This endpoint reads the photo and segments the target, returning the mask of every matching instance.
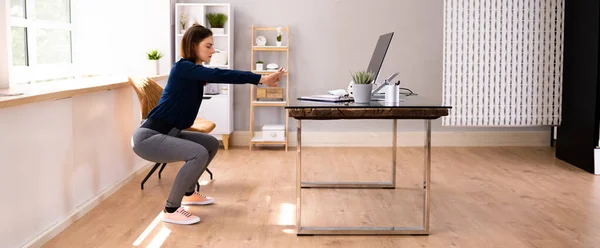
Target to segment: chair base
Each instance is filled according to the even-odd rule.
[[[141,183],[141,187],[142,191],[144,189],[144,185],[145,183],[149,178],[156,170],[160,165],[161,167],[160,169],[158,175],[159,180],[161,178],[161,174],[163,170],[166,166],[166,163],[162,163],[162,166],[161,165],[161,163],[156,163],[145,177]],[[213,180],[213,173],[207,168],[206,170],[209,174],[210,176],[210,180]],[[196,190],[198,191],[200,190],[200,186],[198,182],[196,182]]]

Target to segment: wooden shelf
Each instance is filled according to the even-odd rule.
[[[272,74],[278,71],[276,70],[264,70],[260,71],[255,70],[251,71],[256,74],[260,74],[267,75]],[[288,73],[289,72],[284,72],[284,75],[287,75]]]
[[[287,144],[286,139],[271,141],[273,140],[265,140],[261,137],[253,137],[251,141],[251,143],[258,144]]]
[[[283,101],[257,101],[256,94],[257,86],[251,85],[250,90],[250,136],[253,137],[249,143],[249,149],[252,150],[253,146],[259,144],[266,144],[285,145],[285,151],[288,151],[288,147],[289,119],[287,110],[283,111],[285,120],[284,138],[279,141],[275,141],[265,140],[260,137],[255,137],[255,133],[254,126],[255,122],[254,118],[255,114],[255,108],[260,107],[284,107],[288,104],[287,100]],[[280,66],[287,69],[291,66],[289,61],[290,53],[289,49],[290,43],[290,30],[289,26],[281,27],[282,35],[287,35],[283,40],[287,46],[257,46],[255,42],[255,31],[277,31],[278,27],[261,27],[259,28],[252,25],[251,40],[251,71],[256,74],[267,75],[277,72],[276,70],[265,70],[257,71],[255,67],[255,52],[285,52],[286,58],[285,57],[286,64]],[[289,99],[290,80],[289,73],[285,72],[281,78],[280,87],[285,88],[285,93],[282,99]],[[285,62],[281,62],[282,65]]]
[[[286,46],[253,46],[253,50],[256,51],[287,51],[290,49]]]
[[[260,106],[271,107],[286,106],[287,102],[285,101],[253,101],[252,104],[254,106]]]

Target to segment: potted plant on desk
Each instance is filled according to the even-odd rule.
[[[374,77],[373,73],[369,71],[364,70],[352,73],[351,73],[353,81],[353,88],[354,102],[359,103],[366,103],[370,102]]]

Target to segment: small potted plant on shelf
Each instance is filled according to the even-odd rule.
[[[222,13],[208,13],[206,16],[210,24],[211,28],[210,28],[214,35],[215,34],[224,34],[224,28],[225,24],[228,19],[227,15],[226,15]]]
[[[370,102],[373,83],[374,78],[374,74],[369,71],[364,70],[352,73],[351,74],[353,83],[353,88],[354,102],[359,103],[366,103]]]
[[[282,37],[282,35],[280,34],[276,37],[277,41],[277,43],[276,41],[277,46],[282,46],[282,41],[281,43]]]
[[[277,42],[276,41],[277,46],[282,46],[282,29],[281,27],[277,27],[277,34],[276,38]]]
[[[256,70],[258,71],[262,71],[263,69],[263,61],[260,61],[260,60],[256,62]]]
[[[148,64],[148,69],[152,75],[158,75],[159,73],[159,58],[160,60],[163,56],[158,50],[154,49],[147,52]]]
[[[186,20],[187,20],[185,13],[184,15],[182,15],[180,19],[181,31],[182,34],[185,33]]]

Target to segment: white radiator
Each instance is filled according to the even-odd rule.
[[[449,116],[442,118],[442,124],[446,126],[524,126],[559,125],[561,118],[564,0],[445,0],[444,29],[443,103],[453,107]]]

